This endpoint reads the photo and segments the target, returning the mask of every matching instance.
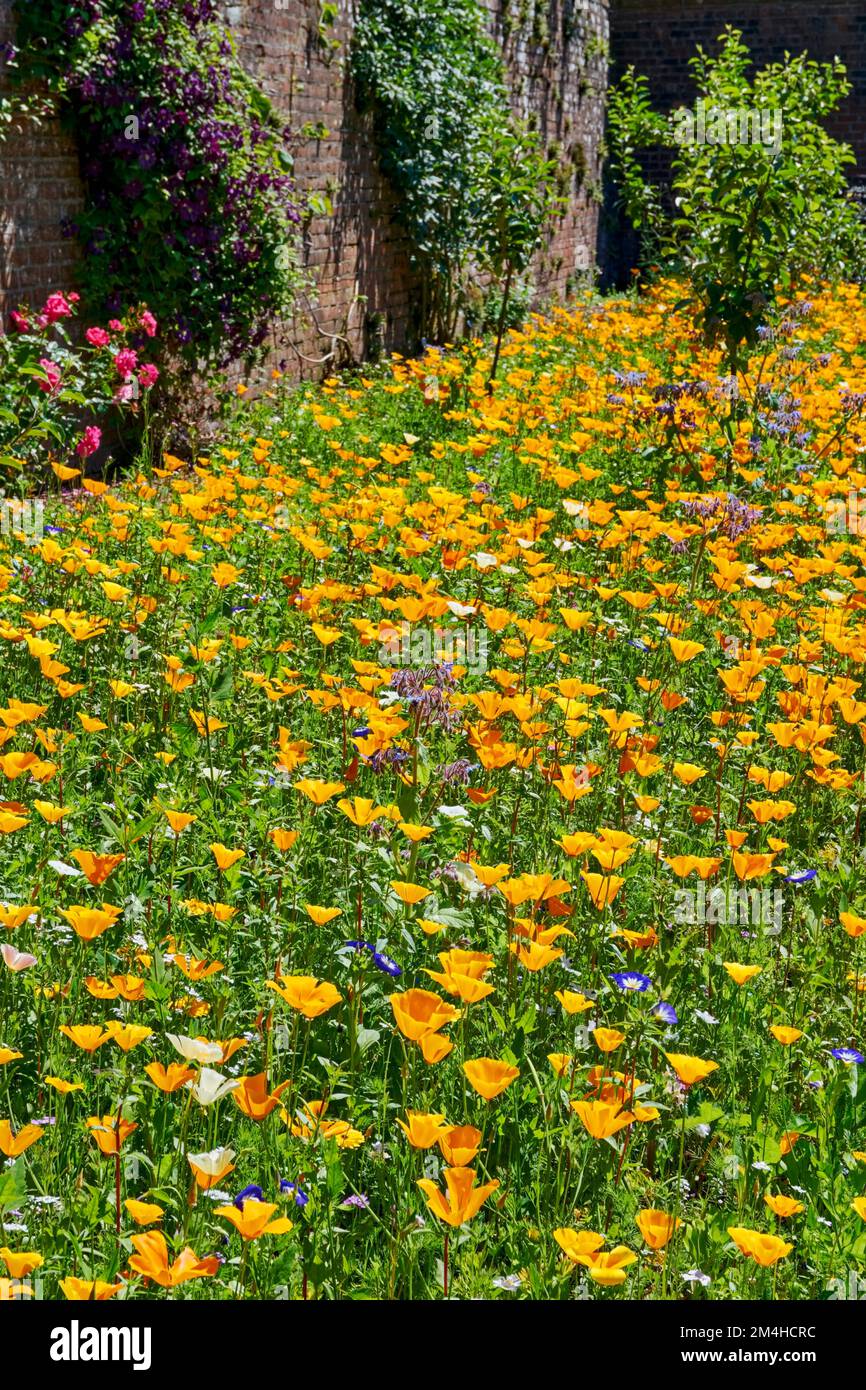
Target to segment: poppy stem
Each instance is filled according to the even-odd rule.
[[[449,1269],[449,1232],[446,1231],[444,1237],[443,1264],[443,1279],[444,1295],[447,1300],[449,1294],[449,1285],[448,1281]]]

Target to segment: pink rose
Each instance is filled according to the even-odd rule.
[[[92,346],[101,348],[107,345],[110,341],[110,335],[105,329],[97,327],[92,327],[86,330],[85,336],[87,340]]]
[[[47,298],[43,311],[50,324],[60,319],[71,316],[72,310],[64,295],[60,293],[54,293]]]
[[[85,428],[83,436],[76,447],[76,452],[80,458],[85,459],[97,451],[100,446],[102,437],[100,428],[92,425]]]
[[[144,364],[138,374],[138,379],[142,387],[149,388],[155,384],[159,377],[159,370],[152,364]]]
[[[114,332],[120,332],[124,331],[124,326],[121,320],[113,319],[109,321],[108,327]]]
[[[122,348],[115,356],[115,366],[118,373],[123,379],[128,378],[130,374],[134,371],[137,365],[137,354],[134,350],[127,348]]]
[[[18,332],[22,333],[29,332],[30,324],[27,318],[17,311],[11,311],[11,318],[12,324]]]
[[[157,322],[152,313],[148,310],[144,310],[141,315],[140,323],[149,338],[155,336],[157,329]]]
[[[42,390],[53,395],[60,387],[62,375],[59,366],[49,359],[43,358],[39,360],[39,365],[45,374],[46,381],[39,380],[37,383]]]

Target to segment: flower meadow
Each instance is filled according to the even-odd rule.
[[[737,381],[694,335],[673,283],[641,297],[583,301],[510,335],[493,389],[488,346],[479,341],[286,394],[279,381],[255,403],[239,391],[219,440],[194,460],[168,455],[110,488],[60,461],[41,536],[0,533],[0,1194],[4,1299],[808,1299],[866,1273],[866,1135],[863,1124],[866,550],[860,533],[866,304],[858,287],[808,285],[809,297],[783,303]]]

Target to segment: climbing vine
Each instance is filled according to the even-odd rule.
[[[515,274],[526,270],[553,203],[553,170],[538,149],[536,137],[518,125],[511,113],[499,51],[486,29],[484,12],[476,0],[361,0],[351,62],[362,106],[371,112],[381,165],[399,195],[398,215],[407,232],[422,284],[421,331],[440,342],[452,336],[481,271],[492,273],[501,293],[503,327]],[[491,193],[506,162],[519,174],[508,185],[508,207]]]
[[[79,145],[86,204],[69,229],[83,243],[82,288],[91,305],[117,313],[130,303],[147,302],[157,314],[175,350],[191,365],[254,356],[264,342],[271,321],[291,308],[299,278],[295,252],[296,234],[307,207],[294,185],[290,135],[264,95],[242,69],[229,36],[218,21],[216,0],[18,0],[17,12],[22,74],[45,79]]]

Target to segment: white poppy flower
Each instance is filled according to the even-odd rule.
[[[208,1152],[197,1154],[188,1154],[187,1158],[191,1167],[198,1170],[207,1177],[216,1177],[222,1174],[235,1158],[235,1150],[225,1147],[218,1147]]]
[[[31,954],[20,952],[10,943],[3,943],[0,947],[0,952],[7,967],[14,972],[19,972],[31,967],[37,963],[37,958]]]
[[[221,1073],[207,1067],[203,1067],[197,1080],[187,1082],[186,1086],[201,1106],[207,1106],[217,1101],[239,1086],[239,1081],[224,1077]]]
[[[221,1062],[223,1053],[220,1045],[181,1035],[168,1034],[168,1040],[185,1060],[198,1063],[204,1065]]]

